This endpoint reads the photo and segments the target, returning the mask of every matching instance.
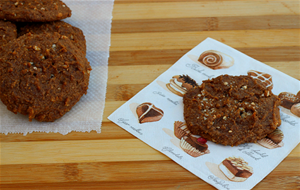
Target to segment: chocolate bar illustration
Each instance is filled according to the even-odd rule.
[[[253,168],[249,166],[247,162],[242,159],[244,158],[238,157],[240,158],[232,157],[228,157],[219,164],[219,168],[226,177],[231,181],[238,182],[242,182],[248,179],[253,173]]]

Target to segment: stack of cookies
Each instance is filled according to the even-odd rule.
[[[7,107],[7,109],[15,113],[20,113],[29,116],[29,120],[35,119],[39,121],[53,121],[61,117],[73,107],[87,91],[88,87],[91,68],[86,56],[86,42],[83,33],[80,29],[60,20],[71,16],[71,11],[69,7],[60,0],[1,0],[0,5],[0,91],[0,99]]]

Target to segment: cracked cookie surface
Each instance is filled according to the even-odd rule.
[[[43,22],[60,20],[71,16],[71,11],[69,7],[64,3],[60,0],[1,0],[0,5],[0,20],[7,20],[17,22]]]
[[[17,38],[17,28],[15,24],[8,21],[4,21],[0,20],[0,51],[2,47],[2,46],[7,43]]]
[[[191,132],[193,134],[199,135],[206,139],[219,144],[235,146],[244,143],[255,142],[263,138],[276,129],[281,123],[279,109],[280,99],[269,90],[264,87],[259,81],[247,76],[236,76],[222,75],[213,79],[204,81],[201,85],[188,91],[183,97],[184,107],[184,115],[188,128]]]
[[[37,34],[48,33],[52,33],[56,32],[60,34],[68,37],[74,44],[76,46],[80,49],[85,53],[86,53],[86,42],[85,37],[82,31],[82,30],[67,23],[62,21],[54,21],[52,22],[48,22],[40,23],[42,22],[36,23],[27,23],[24,25],[19,27],[18,33],[18,37],[19,37],[27,33]]]
[[[53,121],[61,117],[67,112],[79,101],[83,94],[87,93],[91,68],[83,52],[75,46],[69,38],[58,33],[34,35],[29,33],[20,37],[4,46],[4,51],[0,52],[0,67],[2,68],[0,72],[0,97],[2,101],[7,107],[7,109],[15,113],[20,113],[25,115],[29,115],[29,120],[35,119],[39,121]]]

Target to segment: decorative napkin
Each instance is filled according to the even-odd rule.
[[[300,83],[299,81],[252,58],[228,46],[210,38],[208,38],[183,56],[171,67],[140,92],[109,116],[110,120],[134,135],[149,145],[166,155],[185,168],[208,183],[219,189],[251,189],[267,175],[296,147],[300,140],[299,134],[300,110],[300,97],[297,100],[297,92],[299,97]],[[216,77],[223,74],[236,75],[253,75],[262,80],[268,85],[273,84],[273,88],[272,92],[277,95],[281,94],[286,102],[280,108],[282,124],[272,135],[273,137],[263,139],[257,143],[248,143],[233,147],[216,144],[210,141],[205,142],[199,137],[200,141],[208,146],[207,150],[201,152],[196,150],[192,145],[191,141],[187,141],[185,135],[186,131],[183,114],[183,100],[181,96],[182,92],[177,87],[182,85],[182,81],[178,80],[178,76],[188,75],[200,85],[204,79],[205,80]]]
[[[108,63],[110,40],[110,36],[112,16],[112,12],[114,0],[63,0],[69,6],[72,11],[72,16],[64,20],[66,22],[81,29],[86,37],[87,47],[87,58],[90,63],[93,70],[91,71],[90,76],[89,88],[87,94],[83,96],[77,104],[67,113],[61,118],[53,122],[39,122],[35,120],[29,122],[27,117],[20,114],[15,114],[7,110],[6,106],[0,101],[0,133],[22,133],[25,135],[34,131],[41,132],[58,132],[64,135],[72,131],[90,132],[90,131],[94,130],[100,133],[103,114],[105,103],[105,98],[107,81]]]

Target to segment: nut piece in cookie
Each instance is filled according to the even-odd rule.
[[[80,29],[62,21],[53,21],[55,22],[39,23],[26,23],[26,25],[18,27],[18,37],[30,32],[32,34],[52,33],[56,32],[60,34],[69,38],[74,44],[76,46],[80,49],[85,53],[86,51],[86,42],[85,37],[83,33]]]
[[[193,157],[198,157],[202,155],[207,154],[211,151],[208,150],[208,146],[206,143],[207,141],[203,138],[197,135],[193,135],[191,134],[187,136],[183,136],[180,141],[180,147],[188,154]]]
[[[291,108],[291,113],[292,113],[298,117],[300,117],[300,103],[296,103],[298,104],[294,104]]]
[[[4,21],[0,20],[0,48],[7,43],[17,38],[17,28],[15,24],[8,21]]]
[[[190,132],[187,128],[186,124],[183,122],[179,121],[175,121],[174,124],[174,134],[177,138],[181,139],[184,136],[186,136],[190,134]]]
[[[282,92],[277,96],[281,99],[281,103],[280,105],[285,108],[290,109],[291,109],[291,107],[295,104],[300,103],[300,99],[294,94],[289,92]]]
[[[272,76],[269,74],[258,71],[252,70],[250,70],[247,72],[248,76],[249,76],[262,82],[262,83],[268,90],[272,90],[273,87]]]
[[[200,56],[198,60],[199,62],[208,67],[215,70],[218,69],[225,69],[230,67],[234,65],[234,59],[230,56],[218,51],[214,50],[209,50],[204,52],[200,55]]]
[[[183,96],[188,90],[197,86],[199,86],[198,85],[195,80],[194,80],[190,77],[187,75],[175,75],[177,76],[173,76],[169,83],[166,84],[166,87],[173,93],[179,96]]]
[[[282,141],[284,137],[284,136],[283,132],[279,129],[277,128],[276,130],[271,133],[267,135],[268,136],[258,141],[257,143],[267,148],[272,149],[281,147],[285,144]]]
[[[265,88],[259,81],[248,76],[236,76],[222,75],[212,79],[204,81],[201,85],[188,91],[183,97],[184,109],[184,117],[188,128],[192,134],[199,135],[204,138],[219,144],[234,146],[245,143],[256,142],[275,130],[281,123],[279,109],[280,99],[270,91]]]
[[[39,121],[45,121],[49,122],[60,118],[74,106],[87,91],[89,83],[89,78],[91,69],[90,65],[83,52],[74,45],[71,40],[56,33],[51,34],[47,33],[43,34],[35,35],[28,33],[6,44],[3,49],[3,55],[0,60],[0,96],[1,100],[7,107],[7,109],[15,113],[20,113],[25,115],[29,115],[29,120],[35,119]]]
[[[163,117],[164,113],[162,110],[154,106],[154,104],[147,102],[141,104],[136,108],[136,112],[138,116],[139,123],[153,122],[158,121]]]
[[[64,3],[60,0],[28,0],[24,1],[16,0],[1,0],[0,7],[0,20],[7,20],[17,22],[44,22],[60,20],[71,16],[71,11],[69,7]]]
[[[219,164],[219,168],[226,177],[230,180],[236,182],[242,182],[248,179],[253,173],[253,168],[249,166],[247,162],[242,159],[244,158],[228,157]]]

